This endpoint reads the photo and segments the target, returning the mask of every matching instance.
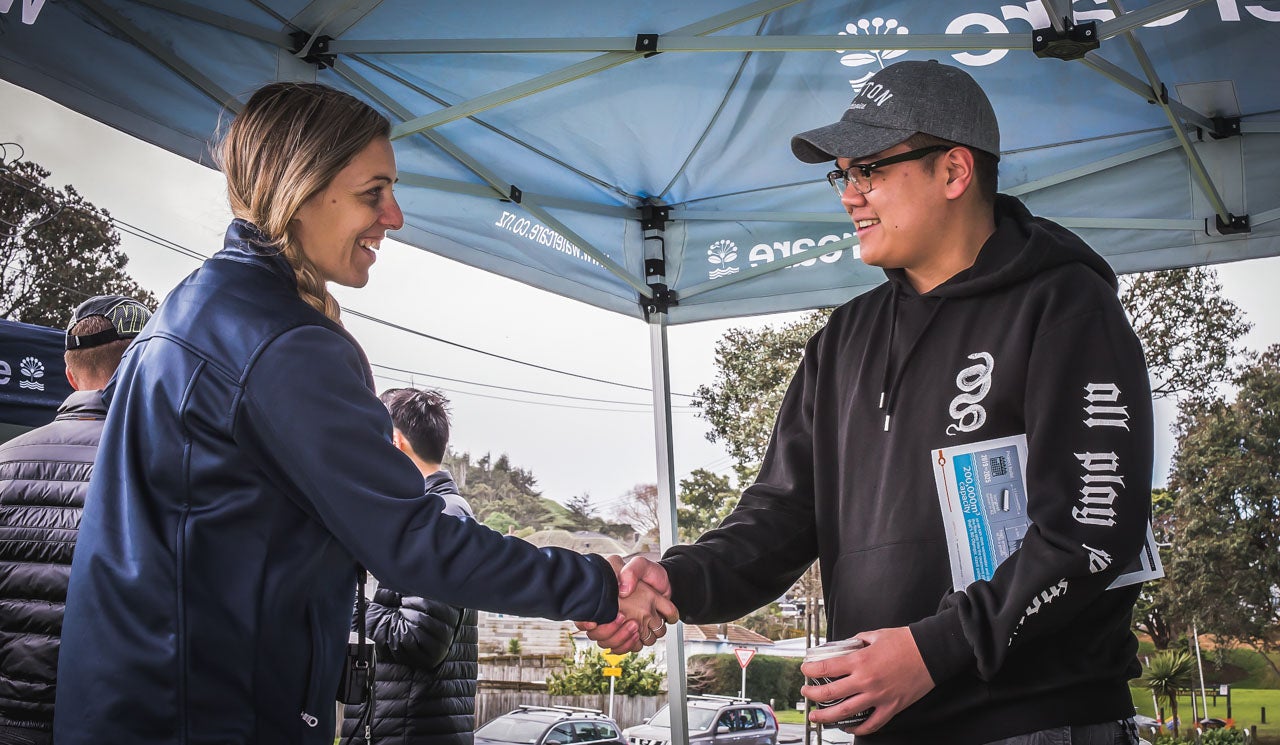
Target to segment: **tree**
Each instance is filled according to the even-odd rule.
[[[531,471],[512,465],[508,456],[504,453],[494,460],[489,453],[472,463],[469,454],[450,453],[447,462],[452,471],[466,475],[459,488],[479,520],[491,525],[491,516],[498,512],[515,527],[539,529],[554,526],[559,515],[566,512],[563,507],[543,497],[536,488],[537,481]]]
[[[600,649],[593,646],[581,653],[579,659],[567,658],[565,669],[561,672],[552,672],[547,682],[547,692],[552,695],[583,695],[609,693],[609,678],[603,675],[603,669],[609,666]],[[615,694],[631,696],[654,696],[662,693],[665,675],[656,669],[653,654],[627,654],[620,663],[621,675],[615,682]]]
[[[1143,685],[1153,691],[1158,700],[1168,702],[1174,734],[1177,735],[1178,723],[1177,692],[1191,684],[1195,664],[1189,653],[1184,650],[1174,650],[1159,653],[1152,657],[1140,680]]]
[[[1253,325],[1244,320],[1239,307],[1221,295],[1222,288],[1214,269],[1205,266],[1129,275],[1122,280],[1121,299],[1142,344],[1152,382],[1153,397],[1203,394],[1232,377],[1231,361],[1239,355],[1238,341]]]
[[[597,509],[592,503],[589,493],[585,493],[571,498],[565,505],[574,524],[584,530],[588,529],[596,520]]]
[[[700,409],[699,415],[709,423],[708,440],[724,443],[734,460],[739,483],[747,484],[754,480],[771,434],[776,416],[787,387],[798,366],[806,341],[826,323],[830,311],[816,311],[797,321],[775,328],[753,330],[741,328],[730,329],[715,345],[716,378],[711,386],[698,386],[692,404]]]
[[[779,604],[774,602],[744,617],[735,623],[774,641],[802,636],[803,632],[796,628],[794,623],[783,615]]]
[[[622,496],[623,501],[617,512],[618,519],[631,525],[642,535],[656,535],[659,527],[659,504],[657,484],[637,484]]]
[[[124,271],[129,259],[119,248],[119,236],[113,227],[109,213],[94,206],[69,185],[59,192],[44,183],[50,172],[30,161],[0,163],[0,315],[14,320],[59,328],[64,327],[77,305],[90,296],[109,294],[127,295],[154,309],[156,300],[153,294],[143,289]]]
[[[679,505],[677,509],[677,518],[681,542],[693,542],[703,533],[718,526],[736,505],[739,495],[728,477],[703,469],[697,469],[679,483]]]
[[[1242,643],[1263,653],[1280,651],[1280,528],[1280,345],[1274,345],[1238,374],[1235,401],[1216,399],[1187,402],[1182,408],[1177,426],[1179,433],[1169,487],[1173,496],[1172,551],[1166,567],[1168,582],[1178,589],[1170,600],[1179,617],[1197,622],[1201,630],[1212,632],[1220,643]],[[1264,659],[1280,674],[1276,662],[1264,654]]]

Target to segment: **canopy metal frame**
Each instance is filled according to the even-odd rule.
[[[381,0],[315,0],[287,20],[256,0],[254,5],[294,32],[286,32],[210,10],[186,0],[127,0],[271,45],[296,62],[293,72],[314,77],[316,59],[399,119],[392,127],[393,140],[420,135],[475,176],[477,183],[411,172],[400,174],[403,185],[513,202],[573,243],[635,292],[649,324],[659,492],[664,508],[660,512],[661,543],[665,550],[677,540],[666,311],[655,302],[665,292],[664,277],[623,265],[549,211],[638,219],[646,204],[620,187],[554,159],[523,141],[512,140],[584,179],[616,192],[618,204],[574,199],[513,184],[496,169],[463,150],[434,130],[465,117],[489,127],[478,115],[510,103],[660,53],[700,54],[911,50],[938,51],[1031,50],[1036,32],[1010,33],[878,35],[870,38],[841,35],[712,35],[759,18],[805,0],[759,0],[665,33],[630,37],[442,39],[352,39],[343,37]],[[1126,90],[1162,107],[1171,138],[1006,189],[1009,194],[1025,195],[1173,150],[1181,150],[1197,187],[1209,202],[1220,226],[1248,230],[1250,217],[1233,213],[1191,139],[1194,132],[1239,136],[1280,133],[1280,123],[1244,121],[1233,132],[1221,132],[1221,122],[1171,97],[1134,30],[1199,5],[1207,0],[1162,0],[1138,11],[1125,11],[1118,0],[1108,0],[1115,17],[1095,25],[1099,43],[1122,37],[1142,71],[1140,77],[1094,51],[1075,60]],[[491,54],[598,54],[593,57],[463,101],[444,102],[417,88],[441,107],[428,113],[410,111],[373,78],[396,76],[361,55]],[[218,105],[239,112],[238,99],[184,58],[182,49],[162,43],[102,0],[79,1]],[[667,204],[670,220],[804,221],[817,224],[846,222],[846,216],[833,207],[830,213],[718,211],[700,208],[691,202]],[[674,743],[689,740],[683,705],[685,687],[682,625],[676,625],[667,638]],[[1207,228],[1200,220],[1065,216],[1054,219],[1067,227],[1186,231]],[[675,302],[750,280],[811,259],[819,253],[812,250],[683,289]],[[1040,0],[1053,32],[1063,34],[1074,24],[1071,0]],[[717,112],[662,194],[676,182],[719,116]],[[1252,226],[1280,220],[1279,207],[1252,216]],[[824,245],[821,253],[854,248],[856,237]]]

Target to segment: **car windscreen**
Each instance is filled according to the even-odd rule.
[[[511,717],[498,717],[476,731],[475,737],[505,742],[516,743],[523,743],[531,745],[538,741],[547,728],[547,724],[542,722],[522,720]]]
[[[687,710],[688,714],[688,727],[690,731],[705,731],[709,729],[719,710],[689,707]],[[668,707],[663,706],[648,723],[653,726],[670,727],[670,716]]]

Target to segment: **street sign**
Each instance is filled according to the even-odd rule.
[[[738,661],[741,668],[745,669],[751,661],[757,650],[744,648],[735,648],[734,653]]]
[[[604,667],[603,670],[603,675],[607,677],[620,677],[622,673],[622,667]]]

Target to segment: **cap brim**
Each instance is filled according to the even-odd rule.
[[[846,121],[839,122],[795,135],[791,141],[792,153],[800,160],[807,163],[819,163],[844,158],[857,159],[878,153],[904,141],[916,132],[874,126]]]

